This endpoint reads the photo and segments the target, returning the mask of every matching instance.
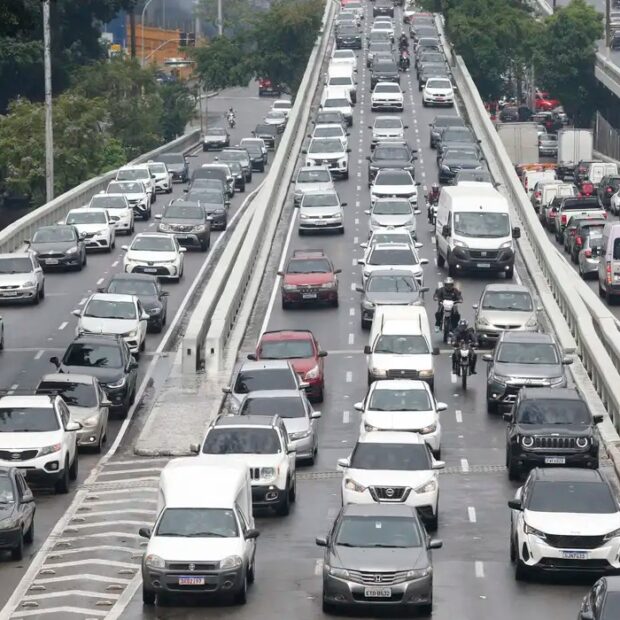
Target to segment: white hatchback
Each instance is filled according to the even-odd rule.
[[[450,79],[437,77],[438,78],[430,78],[427,80],[423,89],[423,106],[443,106],[452,107],[454,104],[454,90]]]
[[[114,222],[110,218],[105,208],[99,209],[86,207],[71,210],[60,224],[73,225],[78,231],[85,244],[87,249],[103,249],[110,252],[115,248],[115,237],[116,227]]]
[[[386,110],[403,111],[404,107],[404,96],[399,84],[392,82],[378,82],[375,87],[371,95],[371,111]]]

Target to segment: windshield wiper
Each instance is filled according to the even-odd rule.
[[[353,543],[341,542],[337,542],[336,545],[339,546],[354,548],[360,547],[358,546],[360,545],[351,544]]]
[[[214,532],[206,531],[208,532],[195,532],[190,535],[187,536],[191,537],[228,537],[226,535]]]

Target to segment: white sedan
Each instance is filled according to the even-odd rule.
[[[427,80],[423,90],[423,106],[443,106],[452,107],[454,104],[454,92],[452,82],[447,78],[431,78]]]
[[[64,221],[59,223],[66,224],[75,226],[84,242],[87,249],[103,249],[111,253],[115,246],[115,224],[110,218],[106,209],[84,207],[69,211]]]
[[[419,258],[416,248],[410,243],[377,243],[368,248],[363,259],[358,259],[358,264],[363,266],[362,283],[364,284],[372,272],[377,270],[394,269],[409,271],[422,287],[424,279],[422,266],[428,263],[428,259],[423,258]]]
[[[180,246],[174,235],[158,233],[140,233],[134,239],[130,246],[123,246],[123,250],[126,252],[123,263],[125,273],[143,273],[180,281],[183,275],[184,254],[187,249]]]
[[[404,96],[399,84],[392,82],[378,82],[375,87],[371,95],[371,111],[384,110],[404,111]]]
[[[78,324],[76,328],[76,337],[85,334],[119,335],[123,337],[132,353],[136,355],[144,349],[149,314],[145,311],[137,296],[123,294],[95,293],[87,300],[83,310],[74,310],[73,314],[79,318]]]
[[[417,188],[418,184],[414,180],[410,172],[399,169],[380,169],[374,179],[370,189],[371,199],[371,203],[380,198],[389,198],[394,197],[407,198],[414,208],[417,204],[418,194]]]

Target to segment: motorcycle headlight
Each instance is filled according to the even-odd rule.
[[[145,563],[148,567],[152,568],[161,569],[165,568],[165,560],[159,556],[154,554],[150,554],[145,557]]]
[[[434,370],[432,369],[424,369],[426,370],[422,370],[419,372],[419,376],[423,378],[428,378],[433,377],[434,373]]]
[[[277,474],[277,469],[273,467],[262,467],[260,470],[260,478],[267,481],[275,479]]]
[[[523,436],[521,439],[521,443],[523,447],[527,448],[531,448],[533,446],[534,442],[534,438],[530,436]]]
[[[367,487],[364,486],[360,484],[354,480],[350,478],[346,478],[345,481],[345,487],[346,489],[361,493],[366,491]]]
[[[297,440],[304,439],[308,437],[312,434],[312,429],[309,428],[309,429],[288,434],[289,439],[292,440]]]
[[[612,531],[605,535],[604,540],[607,541],[617,537],[620,537],[620,529],[617,529]]]
[[[449,166],[443,164],[442,163],[441,168],[444,172],[449,172],[451,171],[449,167]]]
[[[78,250],[77,247],[72,247],[65,251],[65,253],[70,255],[73,254],[77,253]]]
[[[543,532],[537,529],[532,527],[526,523],[524,526],[524,532],[526,535],[530,535],[535,536],[543,540],[547,539],[546,538],[546,534]]]
[[[437,491],[437,481],[433,478],[427,482],[423,485],[415,489],[415,493],[429,493]]]
[[[121,388],[125,385],[126,381],[126,377],[122,377],[122,378],[115,382],[109,383],[107,385],[108,388],[115,389]]]
[[[418,431],[420,434],[429,434],[435,432],[437,428],[437,423],[435,422],[423,428]]]
[[[500,249],[512,248],[513,247],[513,243],[512,240],[508,240],[500,245]]]
[[[51,454],[53,454],[60,451],[62,447],[63,446],[59,443],[51,445],[47,446],[46,446],[40,449],[39,450],[37,456],[43,456]]]
[[[308,370],[305,374],[304,378],[307,379],[315,379],[319,377],[320,371],[319,367],[320,366],[316,365],[315,366]]]
[[[231,555],[221,560],[220,565],[220,569],[227,570],[235,569],[241,567],[243,563],[243,561],[241,557],[237,555]]]
[[[96,414],[89,417],[82,421],[81,422],[82,426],[85,427],[96,427],[99,422],[99,416],[100,415]]]

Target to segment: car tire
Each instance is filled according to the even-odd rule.
[[[456,267],[448,263],[448,275],[453,278],[457,277],[458,273]]]
[[[290,512],[290,489],[288,489],[283,498],[280,502],[276,508],[276,514],[279,516],[288,516]]]
[[[29,544],[33,543],[34,539],[35,524],[35,520],[34,515],[33,515],[30,526],[29,527],[24,534],[23,538],[24,542]]]
[[[505,279],[508,280],[512,280],[514,275],[514,268],[512,265],[505,273]]]
[[[210,246],[210,242],[208,241],[202,241],[200,245],[200,251],[202,252],[206,252],[208,251]]]
[[[430,603],[418,606],[417,609],[419,615],[423,617],[427,617],[432,615],[433,607],[433,605],[432,600]]]
[[[437,266],[441,268],[445,265],[445,259],[437,250]]]
[[[130,236],[134,234],[135,229],[135,225],[133,221],[132,222],[130,228],[127,232],[127,235]]]
[[[529,572],[528,568],[524,565],[522,561],[517,557],[516,561],[515,570],[515,577],[516,581],[528,581]]]
[[[101,435],[100,435],[98,443],[95,445],[93,450],[95,454],[101,454],[104,441],[104,439],[105,433],[102,431]]]
[[[289,497],[290,503],[295,503],[296,501],[296,473],[293,478],[293,483],[289,491]]]
[[[154,591],[147,588],[143,585],[142,591],[142,595],[143,605],[149,606],[153,606],[155,604],[155,600],[156,596]]]
[[[487,400],[487,413],[490,414],[497,414],[498,412],[498,403],[494,401]]]
[[[437,506],[437,511],[434,516],[429,519],[426,524],[427,530],[433,532],[437,530],[438,529],[439,513],[439,506]]]
[[[74,459],[69,469],[69,480],[74,481],[78,478],[79,464],[77,449],[77,445],[75,454]]]
[[[24,540],[23,535],[20,535],[19,540],[17,546],[11,549],[11,559],[15,561],[19,561],[23,559],[24,547]]]
[[[519,481],[521,478],[521,470],[519,466],[515,463],[516,462],[509,457],[508,466],[508,477],[510,481]]]
[[[65,464],[65,468],[63,470],[61,478],[56,482],[55,487],[55,492],[58,494],[67,494],[69,491],[69,469]]]
[[[282,299],[282,309],[285,310],[289,309],[291,308],[291,304],[288,302],[284,301],[284,299]]]
[[[315,399],[313,400],[318,403],[322,403],[324,399],[324,388],[322,385],[319,390]]]
[[[2,326],[0,333],[0,350],[3,350],[4,348],[5,340],[4,327]]]
[[[256,574],[256,557],[254,557],[252,563],[251,567],[248,568],[247,577],[248,584],[252,584],[255,582]]]
[[[243,581],[242,585],[240,589],[234,596],[234,602],[239,605],[245,605],[247,602],[247,596],[248,578],[246,573],[243,577]]]
[[[509,554],[511,563],[515,563],[517,559],[516,548],[514,543],[514,539],[511,535],[510,539],[509,548]]]
[[[334,614],[335,610],[335,606],[332,604],[328,602],[323,597],[322,602],[322,611],[327,614]]]

